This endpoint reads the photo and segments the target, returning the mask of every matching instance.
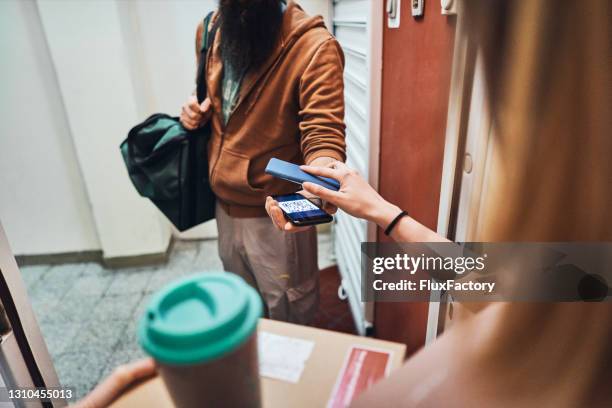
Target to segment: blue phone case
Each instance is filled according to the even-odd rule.
[[[311,182],[332,190],[338,191],[340,187],[340,183],[334,179],[324,177],[320,177],[309,174],[300,169],[298,165],[274,158],[272,158],[267,165],[265,172],[274,176],[300,185],[304,182]]]

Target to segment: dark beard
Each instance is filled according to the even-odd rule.
[[[221,41],[221,53],[224,59],[238,72],[245,72],[249,69],[258,68],[268,58],[275,47],[282,24],[282,11],[279,0],[219,0],[219,6]]]

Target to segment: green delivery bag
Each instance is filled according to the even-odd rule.
[[[130,179],[140,195],[150,199],[175,226],[179,231],[183,231],[215,217],[215,197],[209,182],[207,146],[211,131],[209,124],[193,131],[186,130],[176,117],[158,113],[151,116],[130,130],[127,137],[122,143],[120,148]],[[212,16],[211,12],[204,20],[204,32],[197,78],[197,95],[200,103],[206,98],[206,88],[204,75],[205,69],[206,53],[211,44],[217,29],[216,23],[208,35],[208,25]]]
[[[131,129],[126,140],[121,145],[121,150],[131,181],[141,196],[149,198],[180,231],[186,230],[214,217],[215,197],[210,187],[208,175],[207,143],[210,132],[209,125],[194,131],[189,131],[183,128],[177,118],[162,114],[154,114],[142,123]]]

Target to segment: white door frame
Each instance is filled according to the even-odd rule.
[[[370,90],[369,99],[369,110],[370,114],[369,123],[369,168],[368,181],[377,192],[379,188],[380,158],[381,111],[382,101],[382,81],[383,47],[384,11],[382,5],[376,0],[374,0],[369,3],[371,8],[370,15],[370,20],[368,25],[370,41],[369,59],[368,63],[369,67],[369,78]],[[369,222],[367,225],[367,238],[368,242],[376,242],[378,229],[375,223]],[[365,318],[370,324],[374,324],[374,302],[366,302],[365,307]]]
[[[26,288],[11,250],[3,228],[0,222],[0,300],[6,311],[12,330],[1,339],[0,346],[0,368],[6,387],[40,387],[48,389],[60,387],[60,383],[45,342],[27,295]],[[62,399],[52,400],[53,406],[65,406],[66,402]]]
[[[482,120],[475,117],[482,112],[475,112],[471,109],[476,65],[477,50],[475,46],[464,33],[466,21],[459,2],[458,7],[448,108],[442,176],[438,215],[437,232],[441,235],[451,240],[463,240],[467,237],[457,237],[457,227],[459,206],[462,193],[462,184],[465,152],[468,136],[468,125],[470,120]],[[434,341],[445,325],[444,319],[447,313],[447,296],[439,291],[431,291],[426,332],[426,345]]]

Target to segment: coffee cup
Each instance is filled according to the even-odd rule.
[[[203,407],[261,407],[261,398],[257,350],[257,323],[262,314],[262,303],[258,293],[241,278],[231,273],[223,272],[209,272],[190,276],[170,284],[154,295],[140,321],[138,337],[142,348],[155,360],[157,368],[176,407],[180,408]]]

